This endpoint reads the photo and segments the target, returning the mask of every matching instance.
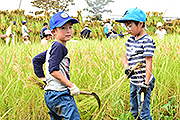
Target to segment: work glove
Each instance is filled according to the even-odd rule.
[[[148,91],[148,88],[150,88],[150,86],[144,83],[140,86],[139,94],[141,94],[143,91],[145,95]]]
[[[133,75],[135,74],[134,70],[129,69],[131,68],[126,68],[125,71],[126,76],[127,74],[127,78],[129,78]]]
[[[73,83],[74,87],[73,88],[69,88],[68,86],[68,88],[70,91],[70,95],[73,96],[81,94],[80,93],[80,91],[78,87],[74,84]]]

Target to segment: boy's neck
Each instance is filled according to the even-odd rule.
[[[137,40],[141,38],[145,35],[147,34],[145,30],[144,29],[144,28],[139,32],[140,33],[135,36],[135,40]]]
[[[66,46],[66,41],[54,40],[61,43],[65,46]]]

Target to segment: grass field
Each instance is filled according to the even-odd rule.
[[[92,96],[80,95],[75,97],[82,120],[108,120],[113,119],[126,120],[131,120],[132,118],[130,111],[129,94],[129,82],[127,78],[124,82],[121,82],[124,71],[122,64],[122,60],[125,50],[125,46],[124,44],[127,38],[117,40],[96,40],[90,41],[86,40],[82,40],[78,42],[68,42],[67,47],[70,53],[71,63],[70,69],[71,81],[75,83],[81,90],[94,92],[98,94],[102,102],[102,106],[100,110],[98,109],[98,105],[96,101]],[[49,46],[41,46],[39,42],[31,45],[4,46],[0,46],[0,54],[0,116],[1,120],[49,120],[48,111],[44,102],[44,91],[40,90],[39,87],[27,80],[27,76],[34,76],[33,70],[32,59],[37,54],[46,50]],[[165,40],[160,40],[153,36],[152,36],[155,41],[157,46],[153,60],[153,71],[152,71],[156,78],[155,87],[152,93],[151,106],[151,114],[154,120],[176,120],[180,119],[180,110],[179,106],[180,100],[180,60],[180,35],[168,35]]]

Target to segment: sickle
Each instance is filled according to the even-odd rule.
[[[142,110],[143,105],[144,101],[144,92],[142,92],[141,95],[141,100],[140,98],[141,103],[140,110],[138,115],[135,120],[137,120],[139,117]]]
[[[34,83],[40,87],[40,89],[42,89],[43,90],[46,84],[45,82],[44,84],[44,82],[40,80],[36,80],[36,79],[32,77],[28,77],[27,79],[31,81],[33,81],[33,83]],[[91,95],[93,95],[96,99],[98,103],[99,108],[100,110],[101,102],[99,97],[96,93],[92,92],[80,91],[80,94]]]
[[[80,91],[80,94],[91,95],[93,95],[96,99],[98,103],[99,108],[100,110],[101,102],[99,97],[96,93],[92,92]]]

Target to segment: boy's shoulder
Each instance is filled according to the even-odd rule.
[[[148,34],[146,34],[146,36],[145,34],[143,38],[146,39],[152,39],[150,35]]]
[[[150,34],[147,34],[145,35],[136,41],[136,43],[142,43],[140,44],[145,43],[149,41],[154,42],[154,40],[148,35]],[[135,36],[131,36],[129,37],[127,42],[129,42],[134,43],[135,39]]]
[[[153,39],[148,35],[150,34],[146,34],[142,39],[142,42],[145,43],[155,43]]]
[[[60,50],[60,49],[64,51],[67,51],[67,49],[62,43],[57,41],[53,41],[51,44],[51,47],[49,48],[54,49]]]
[[[52,47],[62,47],[66,48],[62,43],[57,41],[54,41],[51,43]]]
[[[63,56],[69,53],[68,52],[68,51],[66,47],[61,43],[57,41],[53,41],[51,44],[50,48],[48,50],[49,52],[47,53],[53,54],[57,56],[59,56],[63,55]]]

